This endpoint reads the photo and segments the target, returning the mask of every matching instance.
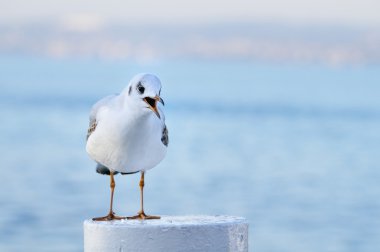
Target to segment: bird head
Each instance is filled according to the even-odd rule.
[[[160,97],[161,87],[161,83],[157,76],[150,74],[139,74],[132,78],[132,79],[127,87],[126,91],[128,96],[140,107],[147,112],[154,112],[158,118],[161,118],[157,105],[158,101],[164,105],[164,100]]]

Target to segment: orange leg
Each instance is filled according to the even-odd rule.
[[[127,218],[125,217],[117,216],[113,211],[113,200],[115,184],[113,172],[111,170],[110,173],[110,181],[111,193],[110,208],[109,212],[107,216],[93,218],[92,220],[97,221],[102,221],[119,220]]]
[[[140,186],[141,200],[141,209],[138,213],[137,215],[131,217],[127,217],[127,219],[138,219],[142,220],[147,219],[158,219],[162,218],[160,216],[156,216],[146,215],[144,211],[143,202],[144,204],[143,192],[144,184],[145,186],[144,179],[144,171],[141,172],[141,177],[139,185]]]

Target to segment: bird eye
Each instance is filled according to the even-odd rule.
[[[140,94],[143,94],[145,90],[145,89],[140,82],[137,86],[137,90],[138,90]]]

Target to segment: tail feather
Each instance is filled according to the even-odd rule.
[[[110,169],[107,167],[99,163],[97,163],[96,170],[97,173],[104,175],[110,175]],[[125,172],[127,173],[121,172],[122,175],[126,175],[138,173],[140,171],[136,171],[134,172]],[[114,171],[114,175],[118,174],[120,172]]]
[[[110,175],[110,169],[103,165],[99,163],[97,163],[96,170],[97,173],[104,175]],[[113,174],[116,175],[118,172],[115,171]]]

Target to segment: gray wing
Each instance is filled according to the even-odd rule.
[[[95,131],[97,124],[97,123],[96,119],[91,120],[90,118],[89,127],[87,131],[87,135],[86,140],[88,140],[88,139],[93,132]]]
[[[161,140],[164,145],[167,146],[168,146],[169,143],[168,130],[165,124],[164,123],[164,128],[163,128]]]
[[[97,120],[97,115],[100,108],[104,106],[107,106],[116,95],[110,95],[100,100],[95,104],[93,106],[90,113],[89,122],[89,127],[87,131],[87,140],[96,129],[98,121]],[[110,175],[110,170],[105,166],[99,163],[97,163],[96,170],[97,173],[105,175]],[[114,172],[114,176],[115,175],[119,172]]]
[[[166,127],[165,120],[165,116],[163,112],[163,111],[160,106],[158,108],[160,116],[162,117],[160,117],[163,127],[162,131],[161,142],[166,146],[168,146],[169,141],[168,132],[167,125]],[[160,103],[159,105],[161,105]]]
[[[100,100],[96,103],[93,106],[90,113],[89,122],[89,127],[87,131],[87,134],[86,141],[96,129],[97,123],[97,114],[100,108],[109,104],[112,99],[116,97],[116,95],[109,95]]]

